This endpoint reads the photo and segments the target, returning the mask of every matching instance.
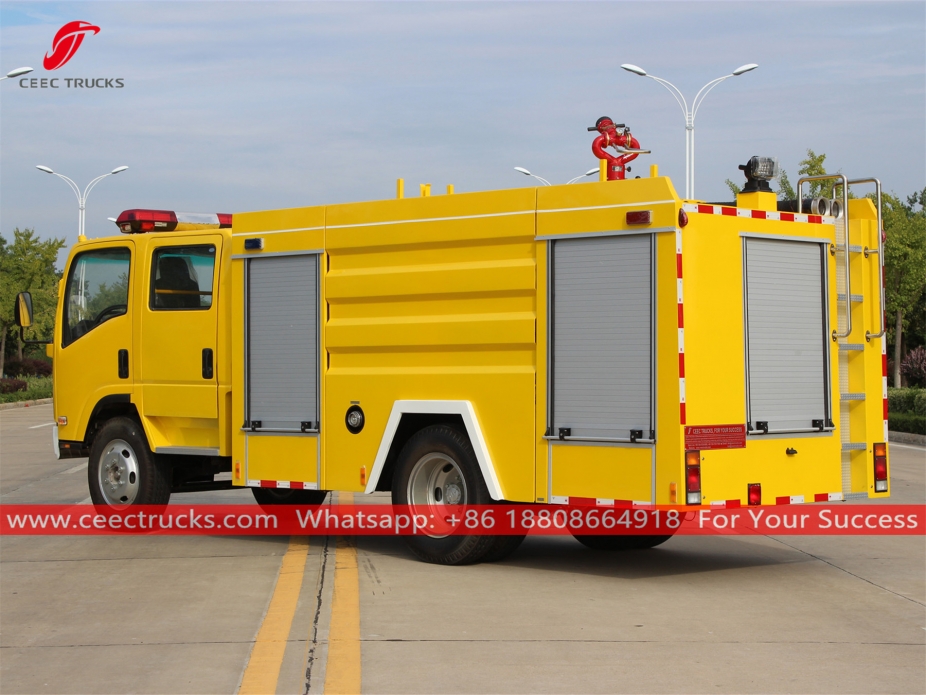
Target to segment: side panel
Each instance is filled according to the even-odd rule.
[[[266,480],[289,483],[291,487],[317,489],[318,477],[318,440],[316,436],[291,435],[287,436],[276,433],[246,433],[246,478],[249,485],[259,485],[260,481]]]
[[[396,400],[437,401],[470,401],[507,499],[534,501],[534,433],[536,314],[536,268],[534,236],[535,194],[532,189],[516,190],[333,206],[327,208],[326,250],[329,262],[325,278],[325,371],[323,488],[363,491]],[[344,423],[350,405],[359,404],[367,417],[363,431],[352,435]]]
[[[652,446],[640,447],[607,444],[595,445],[568,443],[552,443],[552,500],[573,497],[644,502],[650,502],[653,459],[654,454]]]

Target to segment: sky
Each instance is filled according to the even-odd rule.
[[[926,185],[926,2],[735,2],[372,2],[0,2],[0,74],[24,65],[36,68],[21,85],[18,79],[0,80],[0,233],[10,240],[14,228],[34,228],[40,236],[77,240],[77,199],[64,182],[34,169],[40,163],[72,178],[81,186],[119,165],[130,169],[100,182],[87,198],[87,235],[94,238],[118,232],[108,219],[131,207],[225,213],[394,197],[397,177],[405,178],[407,195],[417,195],[418,183],[431,183],[435,194],[453,183],[457,192],[532,186],[538,182],[514,171],[517,165],[561,184],[597,165],[586,128],[604,114],[628,125],[643,147],[653,151],[632,164],[632,175],[646,175],[653,162],[684,193],[684,116],[669,92],[654,81],[620,69],[629,62],[675,84],[690,102],[702,85],[749,62],[760,68],[721,83],[707,97],[696,117],[696,198],[730,200],[724,179],[742,180],[737,167],[753,155],[776,156],[795,184],[799,162],[809,149],[827,154],[826,165],[853,178],[880,177],[886,191],[905,196]],[[98,26],[66,65],[50,72],[42,67],[58,28],[76,19]],[[112,79],[112,88],[67,88],[65,79]],[[29,79],[58,78],[58,88],[29,88]]]

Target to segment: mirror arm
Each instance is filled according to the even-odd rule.
[[[52,339],[44,340],[29,340],[24,337],[24,327],[20,326],[20,338],[21,342],[25,345],[51,344],[54,342]]]

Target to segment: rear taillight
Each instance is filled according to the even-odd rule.
[[[888,488],[887,461],[887,451],[885,443],[877,443],[873,445],[874,463],[875,492],[887,492]]]
[[[748,484],[747,488],[748,494],[748,505],[753,506],[757,506],[761,505],[761,483],[754,483],[752,484]]]
[[[701,486],[700,455],[700,451],[689,451],[685,453],[686,483],[686,503],[696,505],[701,503]]]

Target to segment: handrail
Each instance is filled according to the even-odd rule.
[[[879,314],[880,320],[880,332],[876,334],[872,334],[866,330],[866,341],[870,341],[873,338],[880,338],[884,336],[886,328],[885,317],[885,292],[883,272],[884,261],[883,242],[882,190],[880,181],[876,178],[866,178],[864,179],[856,179],[848,181],[849,185],[869,183],[874,183],[876,187],[877,205],[877,227],[879,270],[878,276],[879,280],[880,296]]]
[[[851,295],[850,262],[848,204],[848,178],[842,174],[825,174],[823,175],[809,176],[799,179],[796,188],[796,197],[797,201],[802,201],[802,186],[804,182],[827,180],[841,180],[843,189],[842,195],[843,203],[843,217],[845,232],[845,278],[846,310],[846,333],[840,333],[835,329],[832,334],[834,341],[840,338],[846,338],[852,333],[852,320],[851,303],[849,299]]]

